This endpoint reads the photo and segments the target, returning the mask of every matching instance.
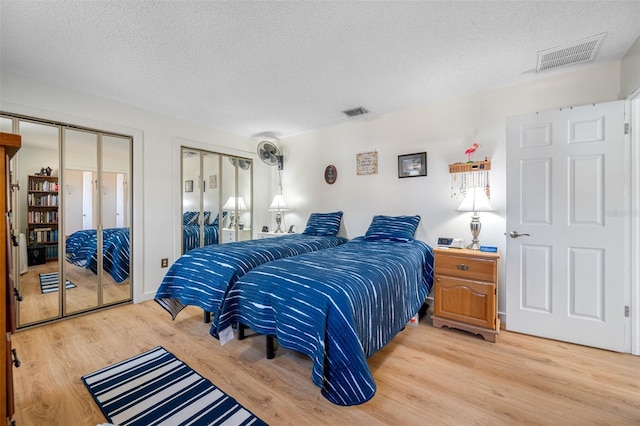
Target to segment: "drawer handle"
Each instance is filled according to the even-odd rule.
[[[457,264],[456,267],[458,270],[465,271],[469,270],[471,268],[467,265],[463,264]]]

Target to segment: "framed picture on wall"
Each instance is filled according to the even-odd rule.
[[[185,192],[193,192],[193,180],[186,180],[185,183]]]
[[[398,156],[398,177],[401,178],[410,177],[427,176],[427,155],[425,151],[421,153],[417,153]]]

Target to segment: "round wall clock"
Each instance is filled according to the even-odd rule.
[[[337,170],[335,166],[331,165],[330,165],[325,168],[324,177],[327,184],[334,184],[337,178]]]

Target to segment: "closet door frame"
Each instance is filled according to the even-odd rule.
[[[223,197],[226,181],[223,163],[230,160],[234,164],[233,187],[233,194],[236,198],[240,192],[239,174],[241,169],[240,164],[244,162],[250,165],[249,188],[249,204],[248,211],[250,219],[247,229],[252,229],[253,221],[253,160],[246,157],[182,145],[180,145],[180,213],[180,255],[184,254],[184,223],[182,219],[185,212],[185,202],[186,182],[192,176],[185,173],[185,152],[197,153],[199,157],[197,179],[193,179],[192,192],[198,191],[198,208],[200,231],[199,247],[204,246],[204,222],[203,217],[205,209],[204,193],[208,183],[204,161],[204,157],[209,154],[218,156],[217,195],[217,202],[218,208],[216,212],[219,218],[218,225],[218,244],[223,243],[222,232],[225,220],[223,206],[226,201]],[[236,206],[234,213],[237,218],[239,213]],[[237,226],[235,230],[236,240],[238,239],[238,231]]]
[[[133,249],[134,245],[133,218],[133,188],[134,182],[133,159],[133,135],[129,135],[45,119],[2,111],[0,111],[0,116],[12,120],[12,133],[22,134],[18,125],[21,121],[50,126],[58,128],[58,181],[59,185],[58,198],[58,272],[59,282],[66,282],[65,269],[65,220],[66,195],[64,190],[66,183],[64,174],[66,169],[65,158],[65,130],[73,130],[95,134],[98,140],[98,163],[96,169],[97,188],[102,188],[103,162],[103,137],[113,137],[128,140],[128,167],[126,185],[126,214],[129,231],[129,290],[127,298],[113,303],[104,303],[102,277],[104,273],[103,266],[103,239],[102,200],[101,191],[97,191],[98,197],[94,207],[97,211],[100,218],[96,227],[97,231],[97,248],[98,252],[97,261],[98,301],[97,306],[68,313],[66,309],[66,288],[60,286],[58,301],[58,312],[57,316],[22,324],[20,322],[19,303],[17,311],[17,329],[24,329],[64,319],[89,312],[103,309],[119,304],[132,303],[134,294]],[[13,259],[13,270],[15,282],[20,279],[20,255],[19,250],[15,249]],[[24,209],[17,197],[14,197],[14,202],[13,210],[15,215],[19,215]],[[27,187],[27,182],[20,182],[24,191]]]

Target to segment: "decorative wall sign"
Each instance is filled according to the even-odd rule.
[[[337,178],[337,170],[335,166],[331,165],[330,165],[325,168],[324,177],[327,184],[334,184]]]
[[[357,175],[370,175],[378,173],[378,155],[377,151],[373,151],[369,152],[365,152],[356,154]]]
[[[210,189],[214,189],[217,188],[217,175],[210,175],[209,178],[209,185]]]
[[[426,161],[427,159],[426,152],[403,155],[398,156],[398,178],[426,176],[427,174],[427,165]]]

